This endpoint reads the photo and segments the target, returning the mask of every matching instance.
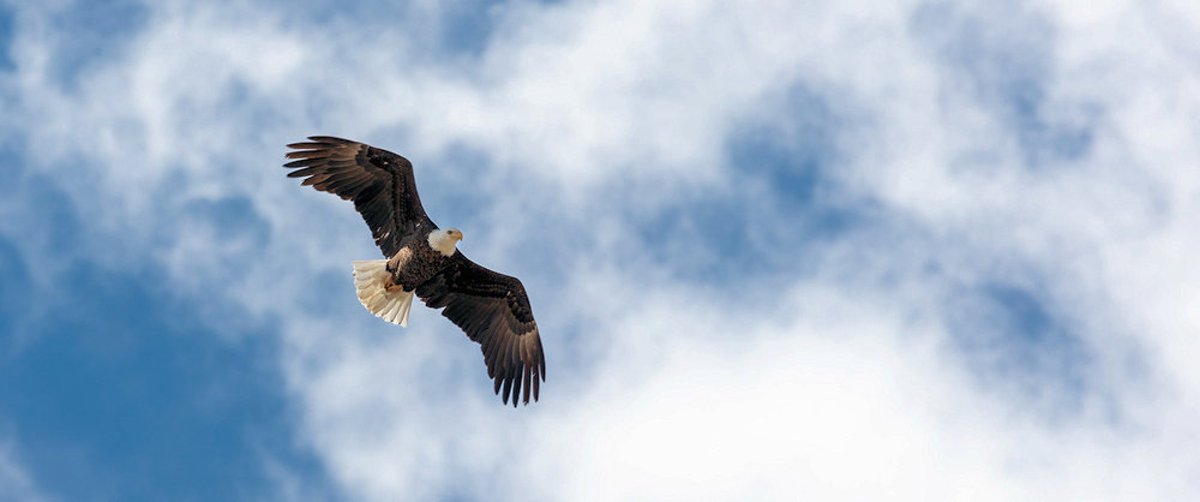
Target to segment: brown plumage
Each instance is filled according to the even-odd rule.
[[[519,398],[527,404],[531,398],[538,401],[540,384],[545,378],[545,362],[539,334],[525,290],[519,279],[492,271],[469,260],[458,249],[439,257],[425,242],[439,229],[425,213],[416,190],[412,164],[402,156],[358,142],[327,136],[310,136],[309,141],[291,144],[287,157],[295,160],[283,166],[296,169],[287,176],[305,178],[303,183],[352,201],[372,232],[374,239],[386,258],[411,256],[420,262],[407,263],[404,271],[388,270],[390,283],[417,295],[429,308],[442,309],[442,315],[461,328],[470,339],[480,344],[489,376],[494,382],[494,391],[515,406]]]

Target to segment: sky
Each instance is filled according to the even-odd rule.
[[[1187,0],[664,2],[445,2],[0,0],[0,429],[0,501],[156,500],[431,501],[510,500],[1187,500],[1200,493],[1200,114],[1200,5]],[[353,205],[284,177],[284,144],[328,134],[367,142],[411,158],[425,209],[437,223],[464,231],[459,249],[480,264],[523,279],[541,330],[548,364],[540,402],[513,409],[494,396],[477,346],[434,310],[416,307],[406,330],[378,320],[357,304],[349,262],[381,258]]]

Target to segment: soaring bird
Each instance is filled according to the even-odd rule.
[[[367,224],[386,260],[352,261],[357,296],[364,307],[381,319],[406,327],[414,295],[462,329],[470,339],[480,344],[489,378],[494,379],[494,392],[516,407],[519,396],[526,405],[531,397],[537,402],[541,383],[545,378],[545,362],[538,329],[525,288],[517,278],[498,273],[468,260],[457,248],[463,232],[453,228],[440,229],[425,213],[416,190],[413,167],[409,160],[397,154],[359,142],[328,136],[309,136],[309,141],[290,144],[286,158],[297,159],[283,165],[295,169],[286,176],[305,178],[302,183],[352,201]]]

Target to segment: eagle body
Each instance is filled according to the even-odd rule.
[[[414,235],[403,240],[399,251],[388,260],[387,269],[391,277],[391,284],[402,288],[406,291],[412,291],[451,264],[451,259],[456,248],[456,241],[461,238],[461,233],[454,229],[443,230],[435,229],[425,236]]]
[[[470,339],[480,344],[488,374],[505,403],[539,399],[540,383],[545,380],[545,361],[538,328],[525,290],[519,279],[495,272],[471,261],[456,248],[463,234],[454,228],[440,229],[425,213],[416,190],[412,164],[402,156],[358,142],[327,136],[310,136],[309,141],[291,144],[287,158],[298,159],[284,165],[294,169],[288,177],[305,177],[302,183],[351,201],[369,227],[386,260],[352,261],[357,297],[369,311],[386,321],[406,327],[414,296],[420,298],[429,308],[442,309],[442,314],[463,330]]]
[[[360,302],[371,312],[382,319],[407,327],[408,315],[411,310],[412,297],[416,288],[454,264],[452,258],[456,248],[456,242],[462,238],[461,232],[455,229],[435,229],[423,238],[417,233],[402,239],[400,248],[389,260],[353,261],[356,289]]]

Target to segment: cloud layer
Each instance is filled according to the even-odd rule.
[[[635,2],[602,3],[415,4],[374,13],[317,5],[287,11],[274,3],[120,5],[125,16],[96,28],[96,48],[78,47],[73,2],[9,7],[16,22],[2,80],[5,146],[29,178],[49,179],[87,224],[57,240],[32,222],[5,222],[17,256],[43,288],[67,275],[62,256],[116,269],[159,268],[179,301],[194,305],[219,343],[277,335],[276,368],[297,422],[294,441],[312,453],[338,497],[357,499],[757,499],[1178,500],[1199,490],[1200,372],[1197,207],[1200,196],[1200,75],[1196,39],[1200,11],[1184,2],[1024,3],[1001,8],[983,2],[805,3]],[[549,373],[541,404],[511,411],[491,396],[476,347],[434,312],[416,310],[402,332],[363,313],[352,292],[348,261],[378,256],[351,205],[283,179],[282,145],[310,134],[334,134],[368,141],[413,158],[426,207],[437,222],[464,229],[469,257],[525,281],[545,337]],[[294,465],[263,460],[281,496],[305,490]],[[40,206],[35,193],[0,203],[0,215]],[[0,474],[36,486],[10,457],[0,455]],[[56,251],[76,233],[101,244]]]

